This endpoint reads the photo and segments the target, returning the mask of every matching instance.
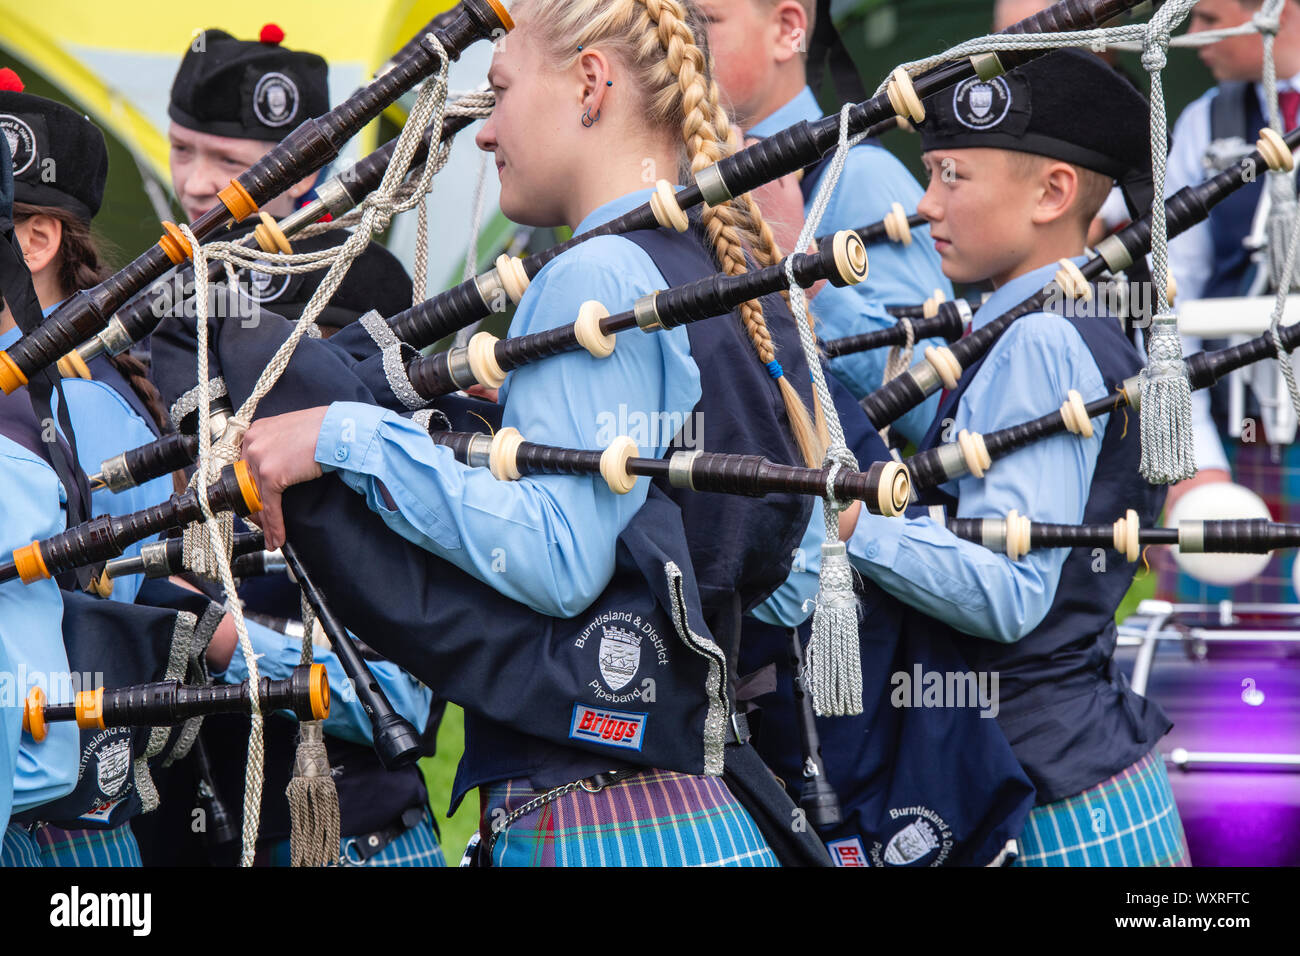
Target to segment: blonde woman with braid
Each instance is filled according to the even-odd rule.
[[[753,752],[731,686],[741,615],[766,599],[786,577],[813,503],[792,494],[757,499],[693,493],[646,481],[619,497],[600,478],[542,474],[507,483],[459,463],[420,426],[374,405],[337,402],[254,421],[242,447],[266,501],[263,524],[271,548],[289,537],[306,554],[346,508],[325,503],[333,478],[280,496],[289,487],[333,471],[393,531],[422,550],[359,530],[345,570],[327,559],[313,565],[357,635],[467,710],[466,748],[452,803],[477,786],[481,799],[483,858],[495,865],[765,865],[825,862],[824,850],[795,826],[796,809]],[[526,0],[511,9],[518,26],[498,48],[489,76],[498,106],[477,140],[496,159],[503,212],[515,222],[588,231],[649,200],[657,179],[675,183],[732,152],[736,135],[718,101],[695,7],[679,0]],[[778,296],[725,316],[659,334],[625,333],[608,359],[572,352],[515,370],[500,391],[503,422],[533,442],[572,448],[604,448],[626,427],[644,455],[663,456],[676,446],[757,455],[792,464],[821,462],[822,448],[810,412],[810,372],[801,357],[794,320]],[[586,300],[624,311],[644,294],[722,271],[735,274],[779,255],[756,207],[748,199],[705,211],[685,234],[662,230],[591,239],[557,257],[534,277],[509,330],[514,337],[572,322]],[[668,563],[639,559],[629,538],[654,513],[656,530],[681,520],[688,605],[658,634],[639,616],[602,613],[633,551],[644,599]],[[726,775],[706,755],[701,772],[680,772],[693,761],[645,757],[671,740],[692,747],[688,725],[674,715],[681,700],[666,690],[672,671],[712,654],[704,753],[725,754]],[[572,665],[581,676],[581,694],[564,698],[563,725],[557,728],[544,686]],[[520,666],[523,650],[503,639],[523,614],[539,622],[524,638],[548,647],[544,665]],[[486,584],[492,595],[466,615],[445,610]],[[402,594],[412,573],[422,575],[435,596]],[[424,556],[387,565],[403,547]],[[367,512],[350,520],[360,530],[375,518]],[[474,654],[487,654],[481,667],[464,663]],[[301,393],[319,395],[304,375]]]

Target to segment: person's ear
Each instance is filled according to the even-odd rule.
[[[783,63],[803,55],[807,52],[811,38],[809,34],[807,13],[797,0],[783,0],[771,11],[771,22],[777,29],[775,46],[773,55],[776,62]]]
[[[57,257],[62,243],[62,222],[55,218],[47,215],[36,215],[28,218],[14,227],[30,272],[34,276],[47,268]]]
[[[578,60],[576,68],[578,72],[580,87],[580,107],[593,121],[600,116],[603,106],[608,104],[608,96],[613,93],[614,83],[612,65],[604,53],[598,50],[589,50],[582,53]]]
[[[1044,225],[1054,222],[1066,215],[1074,204],[1079,192],[1079,180],[1077,172],[1070,164],[1062,162],[1052,162],[1043,167],[1036,178],[1037,199],[1032,215],[1032,220],[1035,224]]]

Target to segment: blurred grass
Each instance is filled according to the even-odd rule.
[[[420,765],[429,793],[431,806],[438,823],[443,851],[450,866],[456,866],[460,860],[470,837],[478,825],[478,799],[476,791],[469,793],[455,815],[449,819],[445,817],[449,802],[457,766],[463,750],[464,714],[458,706],[448,703],[439,730],[435,757],[420,760]]]

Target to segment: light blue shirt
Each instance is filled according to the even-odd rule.
[[[875,244],[868,249],[869,275],[862,284],[841,288],[825,285],[812,302],[820,339],[828,340],[893,327],[898,321],[885,310],[887,305],[917,305],[931,297],[937,288],[951,299],[954,290],[942,272],[940,259],[931,239],[928,225],[912,231],[913,242],[908,248],[892,241]],[[842,229],[860,229],[877,222],[890,212],[895,201],[911,216],[925,192],[898,159],[879,145],[861,144],[849,152],[841,178],[832,196],[817,234],[826,235]],[[890,350],[881,348],[831,359],[831,370],[859,399],[881,387],[885,364]],[[811,90],[806,87],[794,99],[755,125],[748,135],[764,138],[799,122],[818,120],[823,115]],[[938,398],[933,397],[894,423],[899,432],[916,443],[923,437],[937,410]],[[941,339],[918,341],[915,354],[920,355],[927,344],[941,345]]]
[[[81,467],[88,475],[97,473],[105,460],[126,451],[154,441],[156,437],[148,425],[112,386],[97,380],[63,379],[62,386],[68,405],[68,415],[76,441],[77,457]],[[119,493],[104,489],[92,492],[91,504],[94,515],[122,516],[160,503],[168,499],[173,490],[170,474]],[[131,575],[114,579],[112,599],[132,604],[143,582],[143,575]],[[0,337],[0,349],[7,349],[22,336],[16,328]],[[123,551],[124,556],[135,557],[148,540],[131,545]],[[53,395],[52,409],[57,412],[58,392]],[[47,316],[56,306],[52,306],[43,312]]]
[[[336,654],[330,648],[313,647],[314,662],[324,665],[330,686],[330,714],[322,727],[333,736],[367,746],[373,744],[373,727]],[[432,695],[429,689],[396,665],[387,661],[366,661],[367,666],[394,708],[419,730],[423,729],[429,714]],[[255,652],[260,676],[280,680],[288,678],[301,661],[302,641],[248,619],[246,624],[250,642]],[[237,647],[225,674],[214,675],[218,680],[234,684],[248,679],[248,671],[242,654]]]
[[[496,588],[502,594],[549,616],[571,617],[590,605],[612,578],[617,537],[646,499],[648,484],[641,480],[628,495],[614,495],[600,477],[539,475],[512,482],[497,481],[486,469],[464,467],[419,426],[383,409],[357,403],[335,403],[328,411],[317,442],[316,459],[326,471],[335,470],[395,532]],[[604,448],[624,429],[633,433],[643,456],[661,456],[701,397],[699,371],[692,357],[685,327],[652,334],[632,330],[619,334],[613,356],[599,360],[584,351],[566,353],[510,372],[500,394],[506,427],[517,427],[527,441],[580,449]],[[636,299],[668,285],[646,252],[625,237],[593,237],[547,264],[534,279],[514,317],[509,335],[520,336],[574,322],[584,301],[598,299],[612,314],[631,309]],[[646,202],[651,192],[643,189],[606,204],[590,214],[576,229],[582,233]],[[387,507],[380,485],[391,494],[396,510]]]
[[[48,696],[66,693],[72,682],[62,636],[62,599],[56,581],[46,580],[27,585],[16,579],[0,584],[0,640],[9,659],[9,668],[0,674],[0,702],[17,708],[20,723],[22,702],[33,686],[41,686]],[[62,532],[66,523],[64,491],[54,470],[43,460],[11,440],[0,435],[0,552],[8,556],[14,549]],[[73,722],[50,723],[48,736],[41,744],[22,734],[16,751],[12,811],[21,812],[65,796],[76,786],[79,757],[79,731]],[[11,741],[14,730],[6,724],[1,741]]]
[[[852,565],[897,598],[962,632],[1002,642],[1015,642],[1032,631],[1044,618],[1053,601],[1068,549],[1039,549],[1014,562],[977,544],[958,538],[930,517],[912,519],[882,518],[863,510],[848,545]],[[1109,393],[1094,359],[1078,332],[1067,320],[1042,312],[1021,317],[1001,336],[961,399],[945,438],[953,441],[962,429],[984,434],[1059,410],[1071,388],[1089,402]],[[1011,509],[1038,522],[1078,524],[1082,519],[1108,416],[1094,418],[1094,435],[1088,439],[1066,433],[1035,442],[995,461],[983,480],[966,475],[943,489],[959,497],[959,517],[1004,517]],[[979,328],[1050,283],[1058,267],[1052,264],[1018,278],[999,288],[975,315],[973,326]]]
[[[6,827],[12,806],[17,757],[21,738],[22,710],[17,693],[5,697],[0,695],[0,834]],[[13,669],[3,639],[0,637],[0,674],[13,674]]]

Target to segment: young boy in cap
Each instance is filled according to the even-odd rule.
[[[169,112],[170,164],[175,194],[191,222],[218,203],[217,193],[301,123],[329,111],[328,64],[319,55],[282,46],[283,30],[267,23],[256,41],[242,41],[219,29],[207,29],[190,44],[173,82]],[[369,727],[339,727],[326,722],[326,742],[339,794],[341,818],[341,859],[345,865],[396,866],[439,866],[444,864],[420,771],[414,766],[390,772],[383,768],[368,741]],[[412,285],[406,271],[392,254],[372,241],[355,262],[317,321],[327,335],[373,308],[386,317],[411,306]],[[268,781],[263,811],[260,861],[288,865],[289,806],[283,794],[296,728],[292,721],[277,715],[266,723]],[[240,804],[248,720],[241,716],[209,720],[204,735],[216,789],[232,807]],[[292,276],[251,273],[240,287],[255,303],[293,321],[299,317],[326,274],[324,269]],[[371,670],[398,711],[428,730],[431,743],[443,708],[422,685],[388,661],[373,660]],[[300,615],[298,588],[280,577],[247,580],[239,591],[247,609],[288,625]],[[268,627],[250,630],[262,676],[285,677],[298,660],[302,640]],[[197,846],[180,846],[174,837],[176,819],[160,816],[137,826],[147,859],[175,863],[183,852],[200,859],[208,853]],[[279,219],[308,199],[323,173],[316,173],[260,208]],[[295,252],[318,251],[343,244],[348,233],[334,229],[309,239],[291,239]],[[199,772],[192,759],[172,776],[171,786],[192,788]],[[231,683],[247,678],[241,654],[233,654],[223,678]],[[328,649],[317,649],[318,660],[335,663]],[[233,845],[212,855],[229,860]],[[185,371],[155,368],[156,377]],[[256,218],[235,231],[236,237],[256,224]]]
[[[709,39],[716,79],[747,137],[763,138],[802,121],[819,120],[823,115],[809,81],[809,50],[818,57],[837,40],[827,4],[806,0],[703,0],[699,5],[709,21]],[[885,306],[921,304],[938,290],[951,298],[952,286],[940,271],[939,261],[925,228],[912,231],[909,244],[881,243],[870,248],[871,271],[864,283],[843,288],[823,287],[813,300],[820,338],[831,339],[895,325]],[[864,141],[849,152],[841,178],[821,221],[820,235],[844,229],[860,229],[881,220],[897,203],[911,216],[923,191],[900,161],[874,141]],[[773,220],[782,247],[793,245],[827,166],[826,160],[806,170],[800,182],[791,177],[757,193],[765,215]],[[888,350],[879,348],[832,359],[831,370],[859,398],[881,386]],[[899,420],[895,429],[913,442],[922,438],[937,405],[932,399]],[[843,82],[852,65],[836,72],[838,95],[848,101],[865,99],[865,94]],[[929,344],[943,344],[938,339],[916,342],[917,355]]]
[[[1117,638],[1113,615],[1132,578],[1134,566],[1094,552],[1043,549],[1014,560],[958,538],[932,517],[882,520],[863,513],[848,520],[850,556],[856,568],[898,598],[963,635],[960,645],[972,669],[1000,674],[999,722],[1039,795],[1020,839],[1020,865],[1185,865],[1186,845],[1157,743],[1171,724],[1158,707],[1134,693],[1112,663]],[[976,330],[1051,283],[1063,257],[1082,262],[1086,228],[1113,185],[1140,181],[1150,165],[1147,103],[1131,85],[1090,54],[1065,49],[992,81],[972,79],[926,100],[927,119],[922,132],[930,185],[918,209],[928,220],[947,276],[957,282],[991,281],[997,290],[973,318]],[[1106,395],[1143,365],[1114,320],[1067,304],[1060,313],[1038,312],[1018,319],[945,397],[922,449],[965,431],[986,433],[1058,410],[1072,388],[1087,401]],[[1036,521],[1068,524],[1110,522],[1134,508],[1143,527],[1155,523],[1164,493],[1140,478],[1138,429],[1120,414],[1094,418],[1092,436],[1061,435],[1027,446],[997,461],[984,479],[968,476],[945,485],[928,504],[945,503],[961,517],[1005,517],[1012,509]]]

